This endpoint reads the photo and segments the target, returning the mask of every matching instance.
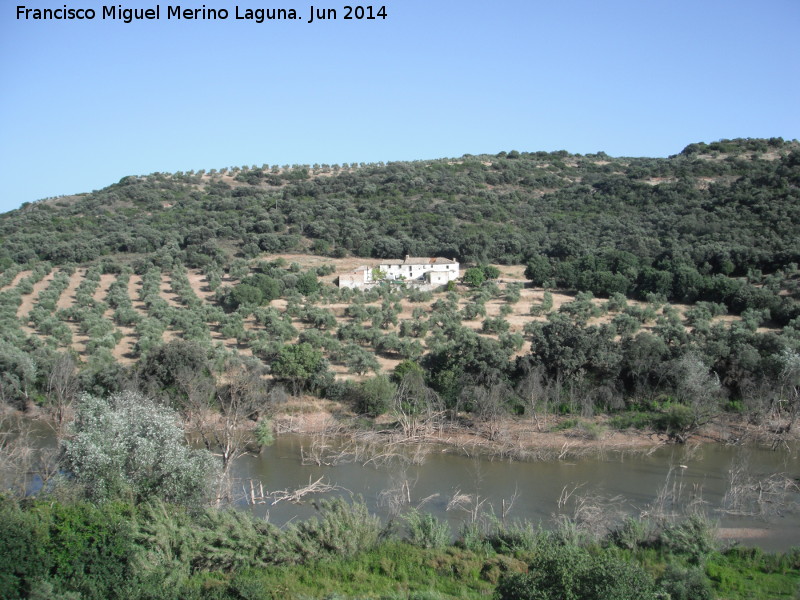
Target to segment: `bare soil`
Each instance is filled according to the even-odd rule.
[[[172,291],[172,287],[171,280],[168,274],[162,272],[160,287],[160,296],[171,306],[177,308],[182,308],[183,306],[180,302],[177,294]]]
[[[133,351],[138,338],[133,327],[121,326],[116,326],[123,335],[112,352],[112,354],[116,360],[122,364],[130,364],[134,362],[136,358]]]
[[[74,273],[70,277],[69,284],[65,290],[63,291],[56,304],[58,310],[66,309],[71,307],[74,304],[76,296],[76,290],[85,276],[86,270],[84,269],[76,269]]]
[[[214,293],[209,288],[206,276],[201,272],[197,270],[188,270],[187,275],[190,285],[196,296],[204,302],[211,303],[213,299]]]
[[[51,271],[41,280],[33,285],[32,293],[21,297],[21,302],[17,312],[17,317],[21,319],[23,322],[27,322],[27,317],[34,305],[36,300],[41,292],[48,287],[55,275],[55,271]]]
[[[104,302],[108,294],[108,291],[113,282],[117,280],[117,274],[101,274],[99,284],[93,294],[93,299],[97,302]]]

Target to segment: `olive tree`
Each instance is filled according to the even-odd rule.
[[[84,394],[79,401],[72,437],[62,442],[62,468],[71,475],[89,500],[101,501],[128,496],[138,503],[154,498],[191,506],[201,505],[209,496],[217,476],[216,460],[206,450],[193,450],[186,445],[178,415],[173,411],[136,392],[123,392],[104,398]]]
[[[309,343],[300,343],[295,345],[283,346],[272,364],[272,372],[277,380],[292,383],[293,395],[297,396],[314,377],[327,369],[327,364],[323,357],[322,352],[314,348]]]

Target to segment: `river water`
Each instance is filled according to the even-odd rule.
[[[377,461],[367,463],[368,455],[334,465],[314,464],[306,460],[315,441],[308,436],[284,435],[257,456],[244,456],[234,467],[237,491],[250,494],[250,479],[261,483],[267,500],[249,508],[279,525],[316,514],[310,500],[328,495],[361,496],[371,510],[386,519],[399,498],[410,507],[423,503],[424,510],[449,521],[454,532],[476,513],[492,511],[511,520],[526,520],[551,528],[558,514],[575,515],[578,507],[605,506],[607,511],[634,515],[663,513],[680,514],[697,509],[718,523],[722,537],[769,550],[783,551],[800,544],[800,496],[795,492],[800,474],[800,447],[796,446],[774,450],[751,446],[728,446],[711,444],[697,447],[667,446],[648,452],[621,452],[597,454],[579,459],[510,462],[486,457],[467,457],[439,447],[430,447],[421,465],[398,458],[376,465]],[[326,484],[341,488],[325,494],[308,494],[299,505],[286,500],[273,503],[276,491],[293,491],[321,479]],[[763,480],[781,473],[795,490],[784,493],[776,477],[770,490]],[[749,491],[734,506],[729,491],[738,483]],[[757,514],[734,515],[722,508]],[[404,454],[413,455],[416,449],[408,448]]]
[[[662,446],[650,451],[600,452],[576,459],[524,461],[506,461],[484,456],[465,456],[448,447],[430,445],[422,447],[402,446],[391,451],[391,460],[375,460],[375,451],[332,464],[316,464],[307,457],[321,455],[326,463],[347,441],[327,439],[328,453],[314,454],[320,438],[289,434],[280,436],[257,456],[246,455],[233,464],[234,492],[240,498],[239,505],[279,525],[316,515],[312,500],[330,496],[361,497],[371,511],[386,519],[401,500],[403,510],[415,505],[449,522],[455,534],[463,521],[493,512],[498,517],[552,527],[558,515],[574,516],[577,507],[604,506],[608,514],[682,514],[698,510],[718,524],[721,537],[772,551],[784,551],[800,544],[800,494],[796,492],[800,479],[800,443],[773,450],[752,445]],[[292,492],[322,478],[320,482],[338,488],[328,493],[306,495],[299,504],[285,499],[275,503],[281,491]],[[37,422],[35,441],[42,448],[56,445],[51,429]],[[266,501],[252,505],[241,499],[250,494],[252,480],[257,494],[263,486]],[[749,491],[736,506],[731,504],[730,489],[736,483]],[[768,486],[766,480],[770,477],[789,486]],[[731,507],[747,515],[730,514]],[[379,454],[387,449],[378,447]]]

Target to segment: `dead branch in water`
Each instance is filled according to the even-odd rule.
[[[729,472],[729,488],[723,499],[723,504],[719,511],[729,515],[742,516],[756,516],[765,518],[776,516],[796,510],[800,504],[800,486],[797,481],[782,473],[775,473],[760,477],[750,472],[746,461],[742,461],[733,466]]]
[[[557,502],[558,509],[561,510],[565,507],[568,502],[578,489],[584,485],[583,483],[577,484],[570,490],[566,484],[562,489],[561,493]]]
[[[300,503],[304,497],[310,494],[315,494],[328,493],[339,490],[345,490],[342,487],[324,482],[324,477],[321,477],[312,483],[310,479],[307,486],[293,490],[282,490],[273,492],[269,495],[272,499],[271,504],[274,505],[284,501],[288,501],[292,503]]]
[[[481,498],[479,494],[464,494],[458,488],[454,493],[446,508],[447,511],[456,510],[462,510],[468,514],[470,522],[477,523],[480,519],[484,512],[484,506],[488,500],[487,498]]]

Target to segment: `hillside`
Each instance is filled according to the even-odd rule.
[[[132,177],[90,194],[41,201],[0,216],[0,355],[2,399],[16,406],[57,403],[64,396],[62,376],[70,382],[70,395],[79,389],[104,393],[132,385],[168,396],[180,406],[200,390],[222,389],[230,382],[232,365],[241,361],[265,382],[264,402],[306,391],[351,403],[357,411],[378,415],[397,400],[395,384],[377,375],[415,373],[441,406],[486,420],[502,413],[534,415],[543,410],[583,415],[632,409],[672,433],[699,426],[726,408],[792,426],[800,408],[800,146],[776,139],[693,144],[667,160],[536,152],[376,165],[254,167]],[[431,293],[385,285],[365,292],[336,288],[337,273],[406,254],[453,256],[484,278]]]
[[[505,153],[428,161],[362,165],[267,166],[130,177],[97,192],[30,204],[0,217],[0,259],[20,263],[44,259],[56,264],[85,263],[109,255],[169,254],[194,268],[216,261],[224,264],[237,254],[249,258],[265,253],[308,251],[338,257],[454,256],[463,261],[523,264],[532,256],[546,255],[561,260],[612,249],[631,253],[650,264],[666,254],[676,255],[698,267],[744,275],[751,267],[769,271],[800,259],[798,188],[800,150],[797,143],[774,140],[738,140],[688,146],[680,154],[664,159],[572,155],[565,152]]]

